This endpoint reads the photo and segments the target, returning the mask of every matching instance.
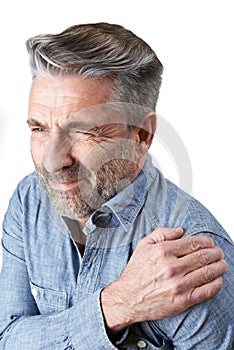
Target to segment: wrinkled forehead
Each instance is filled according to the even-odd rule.
[[[81,110],[77,112],[72,112],[69,118],[64,121],[64,127],[67,123],[70,124],[78,124],[82,127],[89,126],[98,126],[112,124],[124,124],[128,125],[133,123],[131,116],[130,105],[128,104],[118,102],[114,103],[108,102],[110,103],[104,103],[97,105],[92,106]]]
[[[30,98],[36,99],[40,99],[45,96],[48,100],[55,98],[59,101],[64,98],[69,100],[69,98],[74,99],[72,98],[83,100],[86,102],[89,100],[94,102],[105,102],[109,99],[112,92],[113,85],[113,81],[108,78],[98,78],[94,79],[88,78],[85,79],[77,75],[61,76],[55,76],[50,75],[46,76],[39,76],[34,79],[31,87]]]
[[[29,107],[28,119],[36,123],[43,125],[44,124],[49,125],[57,125],[64,128],[73,126],[74,127],[78,127],[82,129],[88,129],[104,125],[113,124],[120,124],[133,125],[135,120],[136,113],[132,113],[134,108],[132,107],[130,111],[130,106],[122,103],[101,103],[103,104],[94,105],[77,111],[72,105],[68,104],[66,106],[62,106],[54,108],[53,109],[43,106],[43,109],[39,104],[34,104]]]
[[[142,107],[134,104],[119,102],[113,102],[112,81],[105,79],[83,79],[72,76],[70,77],[40,77],[35,79],[32,85],[29,103],[29,117],[40,122],[55,123],[62,125],[69,123],[83,123],[86,127],[89,126],[118,123],[138,125],[139,120],[143,119],[145,112]]]

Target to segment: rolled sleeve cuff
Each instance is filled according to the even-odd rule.
[[[88,350],[92,349],[99,350],[106,350],[117,349],[112,343],[108,337],[106,331],[104,319],[101,308],[100,297],[101,290],[99,290],[81,302],[78,307],[72,307],[68,315],[68,321],[67,330],[69,337],[70,342],[75,350],[77,349]]]

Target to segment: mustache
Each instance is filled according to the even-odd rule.
[[[71,165],[72,166],[62,168],[60,171],[53,173],[48,172],[45,167],[40,168],[36,168],[36,172],[45,180],[47,181],[64,182],[70,182],[79,180],[83,179],[87,179],[91,176],[91,172],[89,169],[82,165],[82,166],[76,162]]]

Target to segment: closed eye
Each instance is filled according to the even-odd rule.
[[[89,131],[73,130],[75,129],[69,131],[70,138],[71,137],[75,140],[84,141],[88,141],[94,139],[96,135],[93,133]]]
[[[69,128],[69,134],[72,134],[78,136],[94,137],[97,136],[97,133],[95,129],[93,128],[94,129],[85,130],[84,128],[84,130],[72,127],[73,128]]]
[[[44,131],[44,129],[39,127],[32,127],[31,130],[32,132],[36,132],[40,133]]]
[[[31,118],[27,120],[27,123],[29,127],[31,130],[32,131],[41,132],[45,130],[46,128],[46,126],[40,122],[32,118]]]

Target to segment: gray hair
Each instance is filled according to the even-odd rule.
[[[161,84],[162,74],[163,68],[161,63],[154,52],[151,47],[133,33],[119,25],[104,23],[75,25],[58,34],[38,35],[27,40],[26,44],[30,59],[30,64],[33,77],[48,75],[72,75],[76,74],[84,78],[110,78],[113,82],[113,97],[114,101],[135,104],[147,107],[151,110],[155,110]]]

